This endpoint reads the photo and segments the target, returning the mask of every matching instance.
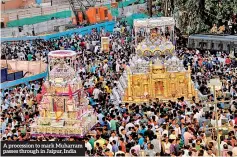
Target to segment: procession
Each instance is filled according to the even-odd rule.
[[[130,157],[137,156],[165,156],[180,157],[203,156],[212,157],[219,156],[228,157],[237,156],[237,98],[236,51],[237,39],[236,35],[194,34],[189,37],[187,43],[181,40],[177,30],[177,20],[171,16],[162,16],[133,19],[132,25],[127,21],[117,19],[102,23],[79,27],[53,35],[25,37],[1,38],[1,141],[36,141],[37,143],[63,141],[84,143],[85,156],[126,156]],[[44,146],[47,154],[73,154],[79,146],[56,144],[57,149],[52,143]],[[29,149],[21,147],[18,152],[25,154]],[[28,152],[32,154],[36,154],[41,152]],[[83,33],[86,29],[87,33]]]

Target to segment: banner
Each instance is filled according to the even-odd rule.
[[[101,37],[101,50],[105,52],[109,52],[109,37]]]

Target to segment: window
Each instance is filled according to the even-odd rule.
[[[108,17],[108,10],[106,10],[104,11],[105,17]]]
[[[4,22],[1,22],[1,28],[4,28],[5,26]]]
[[[214,47],[214,43],[211,43],[211,49],[215,48]]]
[[[98,14],[98,8],[96,8],[96,14]]]
[[[199,48],[202,48],[203,47],[203,43],[201,42],[199,42]]]
[[[203,48],[206,49],[207,47],[207,43],[205,42],[203,42]]]
[[[23,28],[23,26],[18,26],[18,31],[21,32],[22,32]]]
[[[195,42],[193,40],[191,46],[193,49],[195,46]]]
[[[223,44],[221,43],[219,45],[218,44],[219,50],[223,50]]]

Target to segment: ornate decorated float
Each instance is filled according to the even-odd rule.
[[[138,19],[134,21],[135,35],[136,55],[130,59],[130,65],[127,70],[124,74],[120,79],[127,83],[123,86],[123,90],[121,95],[118,87],[124,84],[120,81],[119,81],[116,88],[114,89],[113,96],[117,102],[121,101],[130,102],[143,102],[148,101],[151,99],[159,98],[165,100],[169,100],[176,99],[183,96],[186,99],[191,99],[192,97],[198,95],[191,80],[191,72],[190,67],[187,69],[184,68],[182,60],[175,56],[175,47],[172,42],[173,42],[174,28],[175,22],[173,18],[167,17],[159,17],[161,18]]]
[[[42,87],[42,91],[44,95],[39,107],[40,113],[40,117],[32,127],[33,134],[41,134],[53,136],[82,136],[88,132],[96,123],[96,116],[93,109],[88,105],[88,101],[86,93],[84,91],[80,78],[76,73],[76,65],[73,63],[76,59],[76,54],[74,51],[62,50],[57,51],[53,51],[48,54],[49,63],[48,68],[49,73],[47,79]]]

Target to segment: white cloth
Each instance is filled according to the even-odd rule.
[[[94,99],[98,99],[98,97],[101,91],[97,88],[95,88],[93,92],[94,98]]]
[[[104,64],[103,68],[104,72],[107,72],[108,68],[108,64]]]
[[[151,144],[155,145],[154,146],[154,150],[156,153],[160,153],[161,151],[161,142],[157,139],[153,139],[151,142]]]
[[[117,157],[117,154],[126,154],[122,151],[119,151],[115,153],[115,157]]]
[[[236,146],[232,149],[233,155],[233,156],[237,156],[237,146]]]
[[[169,143],[164,143],[165,153],[170,154],[170,148],[171,144],[168,142]]]
[[[120,126],[119,129],[119,134],[123,134],[121,132],[122,129],[126,129],[122,126]]]
[[[92,149],[92,147],[90,143],[88,141],[87,143],[86,141],[85,146],[87,149],[87,150],[91,151]]]
[[[115,140],[117,144],[118,142],[118,137],[116,136],[112,137],[112,135],[109,139],[110,143],[111,142],[114,140]]]
[[[128,132],[130,127],[136,127],[133,125],[135,124],[130,123],[126,124],[125,130],[127,131],[125,132]]]
[[[107,146],[107,147],[110,151],[111,153],[112,151],[112,146],[109,142]]]
[[[130,153],[131,155],[131,150],[135,150],[135,153],[138,154],[139,153],[141,148],[140,149],[140,145],[136,145],[134,146],[130,149]]]
[[[181,130],[179,126],[178,129],[176,126],[174,130],[175,130],[175,134],[177,138],[180,133],[181,135]]]
[[[162,137],[165,133],[168,137],[168,130],[164,130],[162,133]]]
[[[220,150],[223,151],[224,147],[223,149],[224,144],[228,144],[226,143],[227,142],[221,141],[220,146]],[[216,145],[216,149],[218,150],[218,145]]]

